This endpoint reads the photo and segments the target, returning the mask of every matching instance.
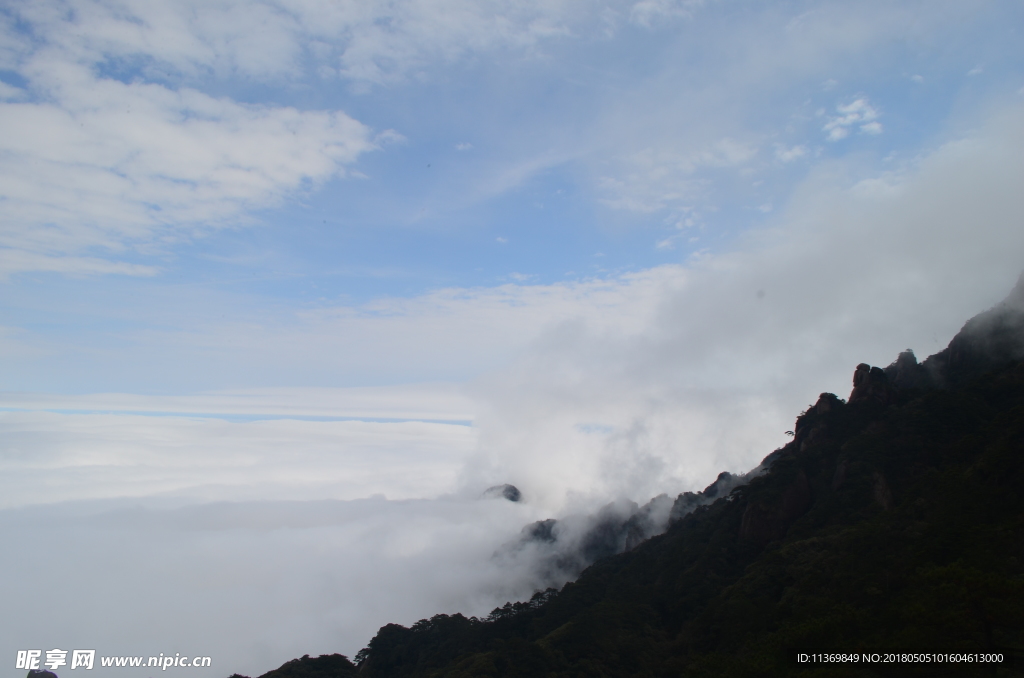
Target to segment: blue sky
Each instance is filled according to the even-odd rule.
[[[0,3],[0,525],[4,538],[42,552],[71,535],[88,546],[78,558],[29,573],[18,552],[0,561],[5,598],[35,609],[0,627],[0,654],[37,644],[162,652],[153,635],[218,655],[214,674],[261,673],[297,655],[360,649],[377,626],[443,611],[477,613],[533,590],[528,570],[505,571],[486,558],[530,520],[705,487],[721,470],[746,471],[782,442],[796,414],[827,390],[845,397],[856,363],[886,364],[908,346],[922,357],[942,348],[967,318],[1001,300],[1024,269],[1024,8],[1018,2],[761,2],[678,0],[337,0],[17,0]],[[508,481],[524,491],[522,505],[479,504],[484,488]],[[112,564],[110,520],[140,549],[136,557]],[[116,603],[143,597],[163,603],[136,615],[121,615]],[[229,576],[257,560],[263,568],[236,582]],[[299,561],[270,555],[290,549],[309,554]]]

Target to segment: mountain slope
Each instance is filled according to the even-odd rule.
[[[1024,638],[1024,278],[1006,301],[968,322],[947,349],[920,364],[907,352],[886,369],[858,365],[849,403],[827,393],[797,419],[792,442],[765,458],[763,474],[672,522],[666,531],[625,552],[601,559],[560,590],[538,593],[532,601],[498,608],[485,620],[442,614],[409,627],[384,626],[356,658],[361,677],[573,676],[958,675],[1017,675],[1022,666],[899,665],[798,666],[791,649],[874,652],[887,650],[1020,653]]]

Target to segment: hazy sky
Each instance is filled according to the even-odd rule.
[[[845,398],[856,363],[886,364],[908,346],[923,357],[943,347],[968,317],[1002,299],[1024,268],[1024,10],[1019,2],[773,2],[645,0],[331,0],[9,0],[0,6],[0,535],[16,547],[0,557],[0,599],[18,604],[0,627],[0,655],[13,662],[16,649],[96,646],[98,654],[210,653],[214,676],[262,673],[297,655],[359,650],[380,624],[457,610],[478,614],[531,588],[530,572],[496,564],[489,556],[530,520],[705,486],[721,470],[746,471],[784,440],[796,414],[827,389]],[[521,487],[526,504],[477,499],[483,488],[506,481]]]

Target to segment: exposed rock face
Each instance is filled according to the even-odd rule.
[[[885,405],[890,402],[892,395],[892,388],[884,370],[878,367],[873,367],[862,362],[857,367],[853,377],[853,388],[848,403],[865,402],[874,402]]]
[[[896,360],[883,370],[892,386],[898,389],[921,388],[929,388],[936,384],[936,380],[929,370],[919,364],[914,353],[910,348],[899,354]]]
[[[503,498],[512,502],[519,502],[522,497],[520,490],[512,484],[503,484],[488,488],[482,495],[485,498]]]

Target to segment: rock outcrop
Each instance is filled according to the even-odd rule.
[[[512,502],[518,502],[522,500],[522,495],[520,491],[516,486],[509,484],[504,484],[493,486],[484,491],[482,498],[502,498]]]
[[[884,405],[889,403],[892,399],[892,388],[885,372],[882,368],[870,366],[864,362],[857,366],[853,378],[853,388],[848,402],[852,404],[859,402],[874,402]]]

